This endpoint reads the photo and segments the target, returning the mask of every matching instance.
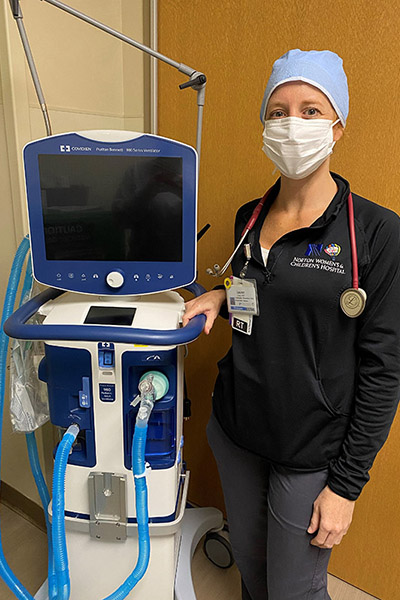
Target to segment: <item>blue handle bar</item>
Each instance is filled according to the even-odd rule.
[[[28,340],[91,341],[103,341],[130,344],[134,343],[161,346],[180,345],[194,341],[202,332],[206,318],[204,314],[195,316],[185,327],[174,330],[161,330],[139,329],[124,327],[89,325],[44,325],[26,324],[26,321],[30,318],[47,302],[55,299],[66,292],[52,288],[50,288],[36,296],[22,306],[8,318],[4,325],[4,330],[7,335],[12,338]],[[206,290],[196,282],[184,288],[197,296],[203,294]]]

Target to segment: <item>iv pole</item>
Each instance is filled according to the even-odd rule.
[[[197,116],[196,150],[200,159],[202,130],[203,112],[205,101],[205,93],[206,77],[203,73],[184,64],[177,62],[106,25],[75,9],[57,0],[43,0],[105,32],[159,60],[163,61],[189,77],[189,81],[179,85],[180,90],[191,87],[197,92],[197,105],[198,107]],[[51,128],[50,121],[46,104],[35,65],[22,19],[23,17],[19,0],[10,0],[11,9],[15,18],[32,77],[36,92],[43,114],[46,127],[47,135],[51,135]]]

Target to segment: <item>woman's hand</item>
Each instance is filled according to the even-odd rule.
[[[182,319],[183,326],[187,325],[190,319],[199,314],[205,314],[206,318],[206,322],[204,328],[204,333],[209,334],[215,320],[219,313],[220,309],[226,298],[225,290],[213,290],[202,295],[186,303],[186,309]]]
[[[342,497],[333,492],[327,485],[321,492],[314,503],[313,514],[307,532],[312,534],[318,531],[318,534],[311,540],[311,544],[323,548],[331,548],[335,545],[339,545],[343,537],[347,532],[351,524],[355,502]]]

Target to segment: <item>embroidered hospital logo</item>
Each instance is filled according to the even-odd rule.
[[[331,243],[324,248],[324,252],[334,260],[339,254],[341,252],[341,248],[338,244],[334,243]]]
[[[320,256],[323,248],[323,244],[308,244],[308,247],[305,253],[305,256]]]

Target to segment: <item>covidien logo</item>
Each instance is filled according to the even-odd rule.
[[[83,152],[91,152],[92,148],[88,146],[76,146],[64,145],[60,145],[59,147],[61,152],[72,152],[76,151]]]

